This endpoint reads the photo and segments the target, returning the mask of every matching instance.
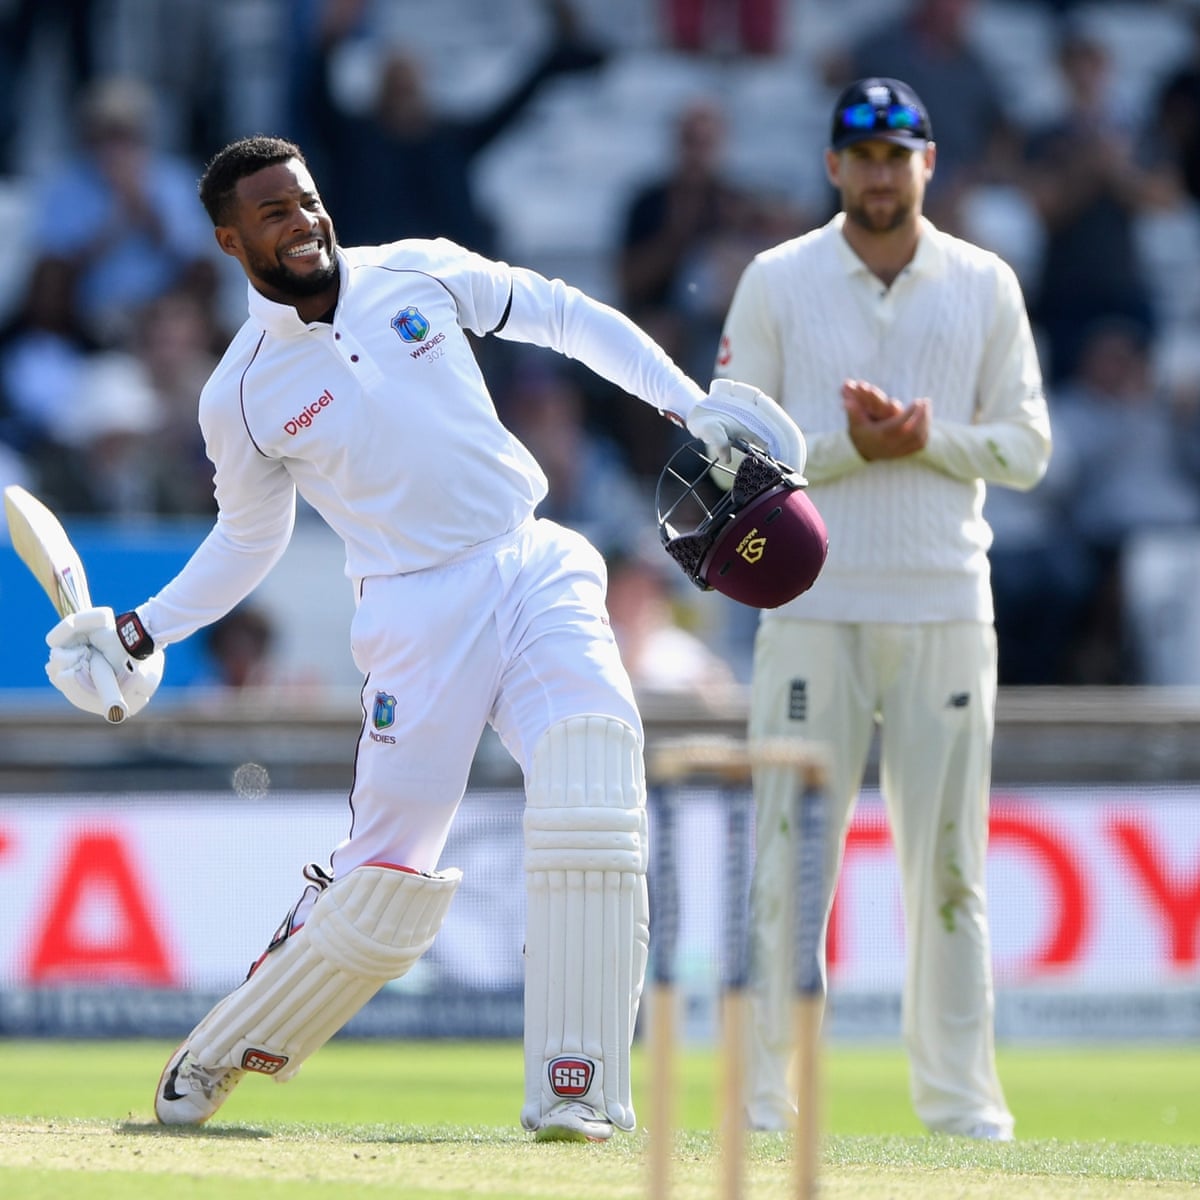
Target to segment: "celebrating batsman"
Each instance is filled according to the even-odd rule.
[[[200,395],[199,418],[215,473],[218,518],[187,566],[154,597],[120,617],[101,607],[64,620],[51,634],[50,678],[77,707],[99,711],[88,663],[94,651],[112,662],[133,713],[149,701],[162,670],[162,650],[227,613],[265,577],[288,545],[298,491],[342,538],[357,605],[351,629],[352,654],[365,679],[347,835],[325,869],[308,868],[308,885],[245,982],[216,1005],[169,1058],[157,1089],[155,1111],[164,1124],[199,1124],[213,1115],[248,1070],[286,1080],[387,982],[406,973],[436,938],[461,876],[438,865],[481,733],[490,722],[523,770],[526,787],[525,1094],[521,1122],[541,1140],[601,1140],[635,1126],[628,1059],[648,949],[642,723],[606,617],[604,560],[583,537],[533,515],[548,486],[530,452],[500,423],[467,333],[537,344],[570,356],[692,430],[727,456],[734,436],[763,444],[761,412],[771,410],[780,436],[771,453],[799,433],[780,409],[752,388],[721,381],[709,397],[623,315],[557,280],[482,257],[442,238],[342,249],[299,147],[280,138],[256,136],[227,145],[207,166],[199,190],[222,250],[239,261],[248,279],[249,315]],[[757,437],[738,419],[753,412]]]

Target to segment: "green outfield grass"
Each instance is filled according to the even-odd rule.
[[[645,1135],[641,1132],[601,1146],[537,1146],[516,1127],[521,1098],[521,1050],[517,1043],[361,1042],[337,1039],[311,1060],[297,1079],[284,1086],[254,1076],[237,1089],[214,1124],[199,1131],[162,1129],[153,1124],[151,1095],[170,1045],[154,1042],[0,1042],[0,1197],[11,1200],[172,1195],[209,1200],[246,1196],[391,1195],[410,1199],[560,1197],[583,1200],[644,1196]],[[825,1051],[823,1197],[1151,1197],[1158,1199],[1200,1195],[1200,1048],[1177,1046],[1000,1049],[1001,1074],[1018,1121],[1018,1142],[1001,1147],[924,1134],[908,1106],[905,1060],[897,1047],[834,1046]],[[718,1149],[712,1136],[716,1066],[712,1053],[693,1049],[679,1060],[675,1194],[682,1200],[716,1197]],[[787,1136],[758,1134],[750,1138],[748,1199],[790,1195]],[[635,1096],[644,1117],[645,1059],[635,1054]]]

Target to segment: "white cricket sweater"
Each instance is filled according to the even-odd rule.
[[[778,399],[807,436],[809,494],[829,528],[828,560],[814,587],[787,605],[762,615],[855,622],[991,621],[994,616],[987,554],[992,535],[982,515],[986,482],[1027,490],[1041,478],[1050,457],[1050,426],[1037,355],[1018,280],[1010,267],[994,254],[943,233],[924,219],[916,256],[889,288],[868,270],[843,237],[843,213],[825,226],[759,254],[743,273],[727,316],[716,371],[722,376],[751,383]],[[926,449],[905,459],[868,463],[859,456],[849,437],[839,389],[847,378],[870,381],[904,404],[923,397],[932,403],[932,429]]]
[[[684,419],[704,393],[629,318],[558,280],[482,257],[442,238],[338,250],[341,288],[332,322],[303,322],[293,307],[272,302],[249,287],[249,317],[201,393],[198,415],[215,473],[217,524],[179,574],[137,611],[157,643],[170,645],[223,615],[258,585],[282,554],[292,533],[297,490],[344,540],[350,579],[420,571],[518,528],[547,493],[547,480],[533,456],[499,421],[466,331],[554,348],[661,410]]]

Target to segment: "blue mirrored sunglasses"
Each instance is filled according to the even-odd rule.
[[[859,103],[842,109],[839,115],[842,126],[847,129],[866,130],[917,131],[925,127],[922,113],[912,105],[895,104],[878,108],[868,103]]]

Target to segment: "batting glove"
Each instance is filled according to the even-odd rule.
[[[731,442],[740,437],[759,447],[798,474],[803,473],[807,455],[804,437],[800,429],[782,407],[755,386],[727,379],[713,380],[708,396],[696,403],[687,417],[686,426],[691,435],[704,441],[710,456],[725,464],[731,463],[735,452]]]
[[[119,636],[113,610],[108,607],[97,607],[68,616],[52,629],[46,638],[50,651],[46,672],[51,683],[77,708],[101,716],[106,714],[107,706],[98,694],[92,678],[90,662],[94,654],[101,654],[111,666],[132,716],[144,708],[160,684],[165,666],[165,656],[162,649],[151,648],[145,658],[134,658]]]

